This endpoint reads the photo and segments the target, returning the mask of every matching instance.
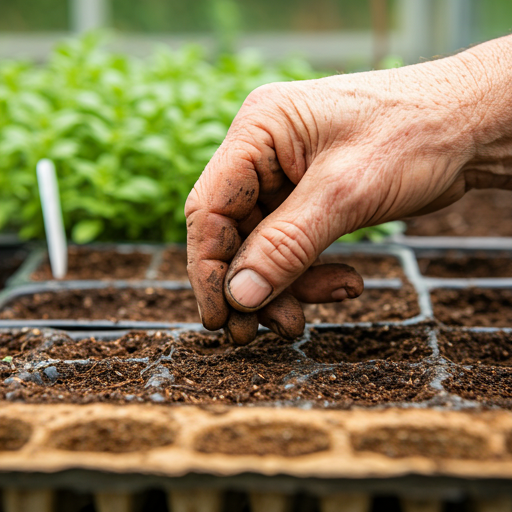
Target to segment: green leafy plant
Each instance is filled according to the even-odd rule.
[[[186,229],[183,210],[186,197],[226,133],[231,122],[249,92],[260,85],[275,81],[306,79],[321,76],[304,61],[293,59],[276,66],[265,65],[255,54],[225,55],[213,63],[207,61],[198,48],[188,47],[176,52],[160,47],[146,60],[110,53],[102,49],[100,35],[93,33],[59,44],[45,65],[39,66],[27,62],[13,61],[0,63],[0,230],[17,230],[22,238],[43,238],[44,231],[35,170],[37,160],[50,157],[56,163],[66,231],[76,243],[85,243],[95,240],[126,240],[185,241]]]

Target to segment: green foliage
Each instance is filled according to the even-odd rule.
[[[65,225],[68,234],[76,244],[98,240],[151,240],[169,242],[184,241],[186,237],[184,205],[189,192],[225,135],[232,120],[249,92],[258,86],[268,82],[319,77],[303,60],[289,60],[277,67],[265,65],[254,55],[224,56],[212,64],[204,59],[199,49],[190,47],[174,52],[161,48],[145,61],[109,53],[100,48],[98,35],[89,34],[80,39],[68,41],[58,46],[47,64],[41,67],[18,61],[0,63],[0,230],[17,230],[24,239],[45,237],[35,169],[40,158],[51,158],[56,164]],[[384,228],[365,228],[364,234],[351,234],[346,237],[377,239]]]
[[[400,221],[396,221],[394,222],[389,222],[384,224],[363,228],[357,231],[344,235],[337,242],[353,243],[365,240],[376,242],[383,242],[387,237],[404,232],[406,225]]]
[[[44,156],[53,159],[56,164],[66,229],[74,241],[82,243],[97,239],[139,239],[165,241],[184,241],[186,232],[183,209],[188,193],[225,135],[232,120],[248,93],[258,86],[268,82],[316,77],[316,73],[304,62],[291,60],[277,67],[265,65],[253,55],[223,56],[213,64],[206,62],[199,49],[190,47],[174,52],[161,48],[145,61],[106,52],[99,47],[98,35],[90,34],[80,39],[66,42],[58,46],[47,64],[41,67],[22,62],[4,62],[0,64],[0,229],[18,229],[23,238],[44,237],[43,224],[35,171],[36,162]]]

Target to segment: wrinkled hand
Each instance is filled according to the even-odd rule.
[[[291,339],[302,333],[305,320],[299,301],[321,303],[357,297],[363,290],[362,278],[350,267],[338,264],[312,266],[323,250],[339,237],[360,228],[440,209],[459,199],[470,188],[499,187],[512,189],[511,170],[512,110],[510,93],[505,93],[511,76],[504,74],[504,60],[510,70],[511,40],[506,38],[476,48],[453,57],[399,69],[340,76],[302,82],[278,83],[261,87],[249,95],[233,123],[225,139],[191,192],[185,208],[188,231],[188,270],[205,328],[213,330],[226,327],[233,340],[241,345],[255,338],[258,322]]]

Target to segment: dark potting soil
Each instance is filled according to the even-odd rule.
[[[441,289],[432,291],[431,295],[435,318],[447,325],[462,326],[503,327],[512,325],[512,290],[488,289],[471,288],[469,289]]]
[[[41,319],[62,320],[66,319],[89,320],[179,322],[200,322],[196,301],[192,290],[169,290],[158,288],[125,288],[117,289],[111,287],[102,289],[50,291],[24,295],[13,299],[0,310],[0,319]],[[419,311],[416,294],[409,284],[398,290],[367,290],[358,298],[337,303],[314,305],[304,305],[306,320],[312,323],[328,322],[335,323],[369,321],[398,321],[418,315]]]
[[[483,255],[463,256],[448,253],[444,257],[434,258],[418,258],[418,264],[423,275],[431,277],[450,278],[482,278],[505,277],[512,277],[512,258],[509,256],[487,257]]]
[[[8,278],[12,276],[21,265],[24,259],[24,254],[20,252],[3,251],[0,254],[0,290],[3,289]]]
[[[451,331],[441,331],[438,337],[438,341],[441,355],[455,363],[466,365],[471,365],[478,364],[489,365],[512,366],[512,333],[502,332],[471,332],[459,330]]]
[[[372,255],[364,253],[357,253],[346,256],[335,254],[331,254],[327,253],[320,256],[320,263],[343,263],[348,265],[354,267],[363,278],[400,278],[406,280],[405,275],[398,259],[393,256],[386,256]]]
[[[512,368],[496,366],[487,366],[481,365],[470,368],[456,367],[450,369],[452,376],[443,381],[443,387],[450,393],[454,393],[468,400],[477,401],[489,406],[497,406],[510,409],[512,406]]]
[[[158,288],[118,288],[109,287],[102,289],[51,291],[24,295],[14,299],[0,309],[0,319],[67,319],[124,321],[200,322],[195,296],[191,290],[169,290]]]
[[[460,200],[446,208],[428,215],[406,220],[407,226],[406,235],[417,236],[512,236],[512,192],[503,190],[472,190]]]
[[[385,327],[368,329],[364,328],[340,329],[333,332],[312,332],[311,339],[300,347],[306,355],[317,362],[331,364],[342,362],[360,362],[378,359],[392,361],[407,361],[416,362],[432,354],[432,350],[428,345],[428,336],[423,328],[419,327],[407,328],[407,329],[384,326]]]
[[[317,304],[303,304],[306,322],[315,323],[377,322],[382,321],[399,321],[419,315],[420,311],[416,293],[411,285],[407,283],[400,289],[368,289],[358,298],[337,303]]]
[[[158,269],[157,279],[162,280],[169,280],[188,281],[187,266],[187,256],[185,248],[169,248],[164,251],[162,258],[162,262]]]
[[[488,458],[491,452],[487,440],[481,436],[460,429],[441,427],[425,427],[400,426],[396,427],[382,427],[363,432],[352,433],[351,440],[354,450],[374,452],[393,458],[421,456],[432,458],[469,459],[479,459]]]
[[[86,247],[68,247],[68,271],[64,280],[121,280],[144,279],[152,258],[151,254],[136,252],[125,253],[114,250],[103,250]],[[46,259],[36,271],[31,275],[31,279],[37,281],[53,280],[49,259]]]
[[[36,403],[86,403],[97,402],[132,403],[145,402],[191,404],[240,404],[277,403],[293,405],[306,401],[315,406],[334,408],[348,408],[354,405],[372,405],[406,401],[421,401],[432,397],[435,392],[430,386],[431,370],[421,362],[412,367],[404,362],[387,362],[344,364],[326,367],[306,358],[293,348],[292,344],[273,334],[261,335],[247,347],[235,347],[229,344],[223,335],[188,332],[175,341],[161,333],[152,340],[149,333],[131,333],[118,341],[101,342],[92,340],[77,343],[77,351],[73,354],[70,340],[53,340],[53,347],[48,347],[48,336],[42,333],[40,346],[20,355],[13,354],[11,361],[0,361],[0,399]],[[128,353],[132,356],[148,354],[147,361],[126,359],[126,347],[132,347]],[[114,357],[101,345],[111,343],[121,348]],[[74,362],[63,362],[70,355],[78,359]],[[44,364],[44,359],[50,357],[55,358]],[[87,354],[92,360],[83,361]],[[134,350],[132,343],[140,343]]]

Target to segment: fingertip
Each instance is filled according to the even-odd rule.
[[[267,327],[280,336],[286,339],[295,339],[303,334],[305,327],[305,319],[302,307],[299,301],[289,293],[284,292],[258,312],[258,318],[260,323]]]
[[[256,338],[259,325],[257,315],[253,313],[241,313],[233,309],[231,312],[225,329],[227,334],[231,341],[238,345],[246,345],[253,341]]]

